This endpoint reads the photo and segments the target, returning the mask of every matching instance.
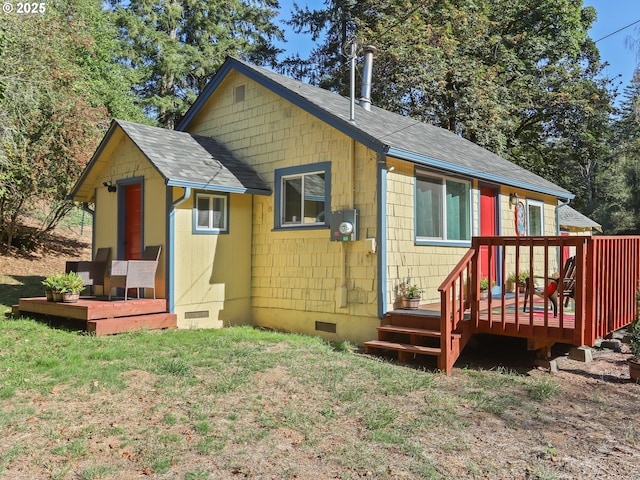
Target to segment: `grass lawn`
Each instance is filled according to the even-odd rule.
[[[502,367],[489,371],[458,367],[451,377],[362,355],[347,344],[332,345],[318,338],[241,328],[145,332],[100,337],[54,328],[33,319],[0,319],[0,479],[206,479],[271,478],[327,479],[331,478],[428,479],[484,478],[544,479],[638,478],[640,422],[637,406],[640,396],[640,386],[580,378],[581,382],[540,372],[520,373]],[[600,466],[605,465],[618,476],[604,474]],[[21,288],[40,291],[37,282]]]

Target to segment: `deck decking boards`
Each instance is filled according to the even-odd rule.
[[[20,314],[28,313],[55,317],[80,321],[85,323],[85,330],[96,335],[104,335],[144,329],[156,329],[177,328],[177,315],[167,312],[167,301],[163,299],[147,299],[147,298],[110,301],[100,297],[82,297],[75,303],[51,302],[44,297],[20,298],[17,310]]]

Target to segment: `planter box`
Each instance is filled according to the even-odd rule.
[[[402,301],[402,305],[404,309],[418,309],[420,304],[420,298],[409,298],[403,297]]]
[[[65,303],[76,303],[79,299],[80,294],[78,293],[63,293],[62,296],[62,301]]]

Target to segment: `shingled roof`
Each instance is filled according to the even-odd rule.
[[[221,144],[210,138],[177,131],[119,120],[113,120],[109,130],[82,177],[76,185],[70,196],[75,195],[105,146],[118,127],[123,131],[165,180],[166,185],[189,187],[207,190],[270,195],[272,191],[252,167],[237,158]]]
[[[598,231],[602,232],[601,225],[574,209],[568,205],[559,205],[558,210],[559,222],[560,228],[571,230],[590,230],[594,229]]]
[[[350,121],[350,100],[338,94],[304,83],[237,59],[229,57],[221,68],[186,114],[178,126],[178,130],[187,130],[190,123],[228,73],[235,70],[251,79],[372,149],[386,155],[446,171],[496,183],[552,195],[564,199],[572,199],[574,195],[563,188],[447,130],[375,107],[368,111],[356,105],[355,122]]]

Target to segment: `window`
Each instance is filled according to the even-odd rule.
[[[223,194],[212,194],[198,193],[195,198],[194,215],[194,233],[228,233],[228,196]]]
[[[245,99],[245,85],[240,85],[235,88],[235,103],[240,103],[244,101]]]
[[[327,223],[327,214],[330,210],[330,163],[324,162],[319,164],[281,169],[276,171],[276,193],[275,197],[276,205],[276,213],[275,224],[276,228],[306,227],[325,227]]]
[[[544,205],[542,202],[533,200],[527,200],[527,217],[528,235],[535,236],[539,236],[543,235],[543,221]]]
[[[470,241],[471,237],[470,204],[470,183],[462,181],[441,177],[417,175],[416,180],[415,202],[416,218],[416,236],[418,240],[437,241]]]

